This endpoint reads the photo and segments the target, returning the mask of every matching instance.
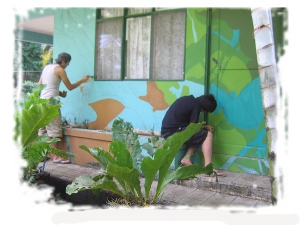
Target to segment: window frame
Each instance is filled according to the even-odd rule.
[[[129,8],[123,8],[123,15],[114,17],[105,18],[101,17],[101,10],[105,9],[107,8],[98,8],[96,14],[96,21],[95,30],[96,28],[95,37],[95,66],[94,73],[95,75],[94,80],[97,81],[173,81],[185,81],[185,73],[186,69],[185,67],[186,53],[186,40],[187,18],[187,8],[151,8],[150,12],[141,13],[133,14],[128,15]],[[183,10],[185,19],[184,24],[184,32],[183,37],[184,41],[183,46],[183,72],[181,79],[176,79],[172,80],[166,79],[160,78],[162,79],[153,79],[152,75],[153,65],[153,34],[154,26],[153,22],[154,18],[153,15],[174,12],[178,12]],[[141,17],[146,17],[148,16],[152,17],[151,18],[150,42],[149,57],[150,57],[149,62],[149,77],[144,79],[125,78],[127,73],[127,48],[126,41],[127,29],[126,25],[127,19]],[[112,20],[117,20],[122,18],[121,51],[121,58],[120,67],[121,65],[119,79],[97,79],[96,75],[97,69],[98,50],[99,45],[97,44],[99,39],[98,34],[98,23],[100,22]]]

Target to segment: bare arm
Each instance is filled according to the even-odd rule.
[[[40,78],[38,82],[39,85],[42,84],[42,76],[40,76]]]
[[[65,71],[62,67],[58,66],[60,67],[56,67],[54,72],[56,76],[59,76],[69,91],[70,91],[76,88],[81,85],[81,84],[86,82],[89,78],[88,76],[85,76],[80,80],[73,84],[70,81]]]

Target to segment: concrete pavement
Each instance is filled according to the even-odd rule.
[[[193,207],[198,207],[198,206],[215,208],[224,206],[229,207],[255,207],[253,208],[272,206],[271,199],[271,183],[268,176],[263,176],[225,171],[221,171],[226,174],[226,177],[218,177],[218,183],[214,177],[208,177],[204,175],[200,175],[193,179],[183,180],[168,184],[163,190],[160,199],[160,204],[164,207],[186,206]],[[54,163],[50,160],[48,160],[45,167],[45,173],[49,173],[52,181],[52,185],[60,183],[66,185],[72,182],[75,178],[84,174],[94,176],[98,174],[98,169],[97,164],[89,164],[85,166],[81,166],[74,164],[58,164]],[[97,198],[86,193],[83,193],[77,197],[81,199],[81,203],[93,199],[89,202],[92,204],[92,201],[98,201]],[[156,180],[151,187],[152,192],[155,194]],[[64,191],[66,187],[62,187],[62,191]],[[141,183],[145,181],[141,178]]]

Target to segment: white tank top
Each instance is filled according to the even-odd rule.
[[[58,64],[50,64],[44,67],[41,77],[42,79],[42,84],[46,84],[46,86],[42,91],[40,97],[43,98],[49,98],[57,96],[59,96],[59,87],[61,80],[61,79],[54,74],[54,69],[59,66],[61,66]]]

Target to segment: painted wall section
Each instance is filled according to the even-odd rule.
[[[93,81],[81,85],[81,87],[67,93],[67,97],[63,100],[62,114],[67,120],[80,122],[86,119],[91,122],[92,129],[102,129],[106,126],[111,126],[115,118],[120,117],[126,121],[131,123],[135,129],[160,131],[162,119],[168,106],[179,97],[184,95],[193,94],[196,96],[204,93],[204,86],[196,78],[204,75],[203,64],[195,60],[191,65],[186,66],[186,80],[181,82],[164,82],[130,81]],[[94,70],[95,23],[96,9],[60,9],[55,14],[54,56],[64,51],[70,53],[72,58],[71,62],[66,71],[72,82],[81,79],[82,76],[87,74],[92,75]],[[192,43],[199,42],[201,35],[197,33],[200,31],[204,34],[203,30],[196,30],[196,25],[192,26],[193,20],[189,18],[187,29],[194,29],[194,33],[196,40],[192,38]],[[196,49],[200,50],[199,55],[205,53],[204,45],[197,44]],[[186,61],[196,57],[193,53],[186,54]],[[67,90],[62,83],[61,90]]]
[[[63,100],[62,115],[71,122],[81,122],[85,120],[89,120],[91,129],[102,129],[106,126],[111,126],[114,120],[119,117],[132,124],[135,129],[161,131],[161,122],[169,105],[181,96],[192,94],[198,96],[204,94],[205,68],[207,61],[211,59],[210,78],[210,91],[217,96],[218,108],[209,118],[209,123],[214,125],[217,129],[215,135],[213,162],[216,168],[220,168],[248,173],[263,174],[268,174],[268,167],[266,159],[266,145],[264,141],[265,136],[258,76],[256,70],[253,52],[255,49],[252,34],[253,29],[242,23],[245,17],[251,19],[251,15],[241,11],[234,11],[214,10],[212,29],[212,50],[210,59],[206,58],[206,48],[207,44],[206,35],[207,9],[195,8],[187,9],[186,24],[185,80],[176,82],[162,81],[158,82],[136,81],[91,81],[72,91],[67,93],[67,97]],[[66,70],[72,83],[78,80],[84,75],[93,75],[95,54],[96,16],[96,9],[80,8],[60,9],[55,12],[54,49],[54,58],[61,52],[69,52],[72,56],[72,61]],[[60,90],[67,90],[62,83]],[[242,17],[234,17],[235,14]],[[214,63],[214,57],[217,63]]]
[[[253,35],[251,11],[246,9],[232,10],[234,9],[214,9],[212,16],[212,45],[211,52],[212,58],[210,74],[210,92],[215,95],[219,104],[214,113],[209,116],[209,122],[216,127],[214,134],[214,149],[215,155],[213,164],[223,169],[249,173],[254,174],[261,174],[265,175],[269,174],[268,154],[266,139],[266,133],[260,88],[260,83],[256,58],[255,45]]]

